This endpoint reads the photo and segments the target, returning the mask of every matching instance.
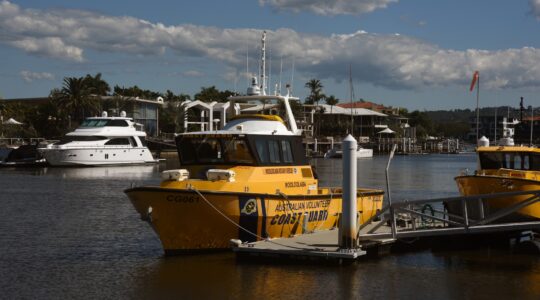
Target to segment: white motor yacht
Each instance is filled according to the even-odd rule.
[[[146,133],[136,127],[141,127],[130,118],[126,118],[126,112],[121,112],[121,117],[108,117],[105,111],[101,117],[92,117],[85,119],[81,125],[74,131],[67,134],[58,142],[48,145],[44,148],[37,149],[51,166],[85,166],[118,165],[156,163],[145,142]]]
[[[373,149],[370,149],[364,148],[359,145],[358,146],[356,156],[358,158],[369,158],[373,157]],[[339,147],[335,147],[330,149],[325,153],[324,157],[327,158],[341,158],[342,156],[342,149]]]

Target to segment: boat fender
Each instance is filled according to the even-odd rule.
[[[189,171],[186,169],[178,169],[174,170],[167,170],[162,172],[161,175],[162,180],[167,181],[183,181],[189,179]]]
[[[236,248],[242,245],[242,241],[238,239],[230,239],[229,244],[231,248]]]
[[[230,182],[234,182],[236,173],[232,170],[218,169],[208,169],[206,173],[207,179],[211,181],[224,180]]]

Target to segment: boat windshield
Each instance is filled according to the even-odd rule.
[[[103,136],[81,136],[67,135],[69,136],[64,136],[61,140],[53,144],[56,145],[63,145],[72,142],[79,142],[96,141],[107,140],[107,137]]]
[[[527,152],[480,152],[479,155],[481,169],[498,169],[502,168],[518,170],[529,170],[540,171],[540,154]]]
[[[179,150],[181,165],[206,164],[223,164],[246,165],[251,165],[255,163],[253,156],[245,139],[237,137],[184,137],[177,140],[177,145]]]
[[[81,123],[80,127],[102,127],[106,126],[115,127],[127,127],[130,125],[129,124],[126,120],[122,119],[108,119],[110,120],[104,119],[86,119]]]

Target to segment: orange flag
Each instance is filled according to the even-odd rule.
[[[473,91],[474,87],[475,87],[475,85],[479,78],[479,71],[475,71],[473,75],[473,77],[470,87],[470,91]]]

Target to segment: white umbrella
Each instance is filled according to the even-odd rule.
[[[377,133],[379,134],[392,134],[396,132],[394,131],[389,128],[385,128],[385,129],[380,131],[380,132]]]
[[[4,125],[21,125],[24,123],[19,122],[12,118],[7,119],[9,120],[3,122]]]

